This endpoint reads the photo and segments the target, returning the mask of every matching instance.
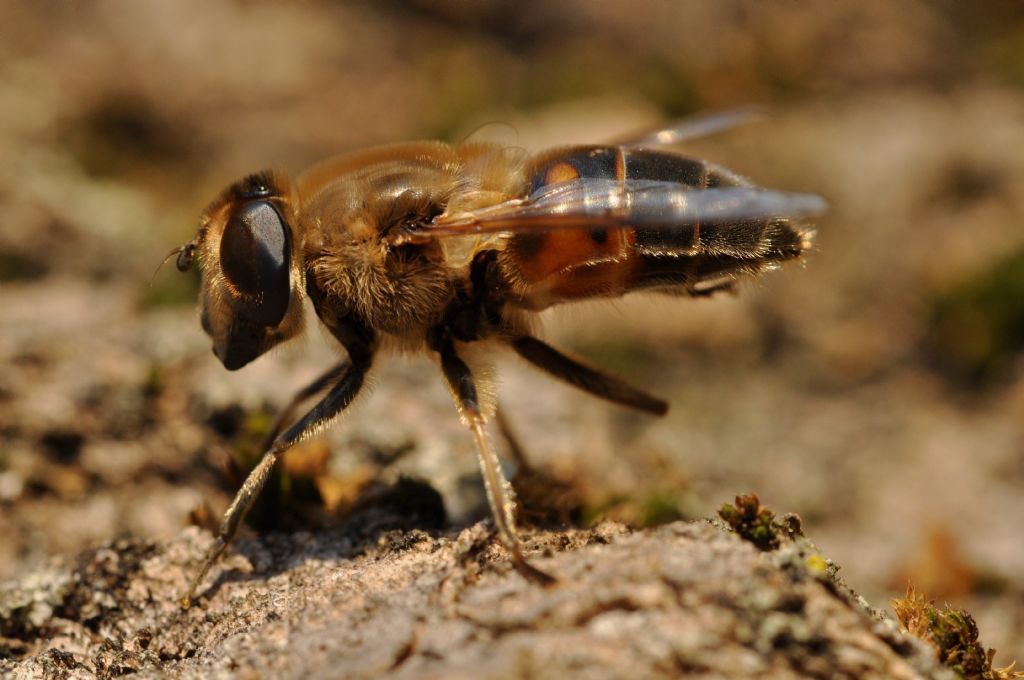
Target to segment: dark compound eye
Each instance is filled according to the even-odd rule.
[[[220,262],[223,273],[235,288],[245,296],[239,312],[250,321],[265,326],[276,326],[281,322],[287,309],[290,295],[289,275],[290,235],[278,210],[268,201],[252,201],[239,208],[226,225],[220,244]]]

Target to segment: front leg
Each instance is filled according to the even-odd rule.
[[[279,434],[292,419],[299,408],[305,401],[320,394],[329,387],[337,383],[349,370],[349,361],[342,361],[331,368],[295,394],[287,406],[279,412],[262,443],[261,448],[265,450],[270,449]]]
[[[456,351],[451,335],[446,329],[439,329],[432,338],[431,345],[439,354],[442,369],[463,420],[474,436],[480,466],[491,511],[500,539],[511,554],[515,568],[526,578],[547,585],[555,582],[554,578],[529,564],[523,556],[515,525],[515,512],[516,504],[514,490],[502,472],[500,462],[491,445],[486,426],[486,420],[480,408],[476,384],[469,368]]]
[[[372,362],[372,352],[368,346],[351,346],[349,350],[350,360],[345,371],[326,395],[300,420],[274,439],[258,465],[251,471],[224,515],[218,536],[208,553],[201,567],[192,580],[187,594],[182,601],[182,606],[187,609],[194,598],[196,590],[210,568],[217,560],[234,537],[240,524],[263,488],[274,465],[281,455],[294,444],[319,430],[344,410],[356,397],[363,385]],[[340,367],[336,367],[323,376],[321,380],[339,371]]]

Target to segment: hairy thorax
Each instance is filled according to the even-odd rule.
[[[423,337],[427,328],[437,322],[454,294],[453,273],[445,266],[432,246],[408,246],[389,248],[378,242],[353,239],[327,244],[309,263],[310,272],[325,297],[324,303],[331,306],[338,315],[354,313],[373,330],[401,337]]]
[[[451,246],[437,240],[399,245],[396,235],[429,223],[447,210],[468,210],[505,199],[515,181],[514,162],[500,148],[483,145],[456,147],[428,141],[384,148],[358,155],[360,164],[344,159],[331,166],[336,173],[344,169],[343,179],[325,183],[316,168],[301,179],[299,185],[306,222],[302,227],[305,267],[321,294],[319,313],[354,314],[372,330],[412,341],[422,339],[429,328],[438,323],[468,274],[468,258],[451,257]]]

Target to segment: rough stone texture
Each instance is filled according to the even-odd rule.
[[[834,567],[815,569],[822,562],[806,538],[764,554],[713,522],[678,523],[640,532],[609,522],[590,530],[532,533],[526,544],[537,565],[558,576],[558,583],[548,589],[526,581],[512,569],[481,523],[457,533],[433,535],[420,531],[300,533],[240,542],[237,552],[214,569],[198,604],[186,612],[177,605],[191,570],[209,543],[209,535],[191,528],[164,544],[118,541],[5,587],[0,594],[0,619],[7,653],[21,658],[0,661],[0,672],[17,677],[112,677],[137,671],[140,677],[241,678],[257,677],[540,678],[692,677],[949,678],[928,647],[899,633],[836,580]]]

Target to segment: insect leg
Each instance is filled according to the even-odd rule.
[[[499,432],[507,445],[508,451],[519,467],[524,471],[532,471],[533,469],[528,460],[525,451],[518,436],[517,436],[502,409],[498,409],[495,414],[495,421],[498,427]]]
[[[628,384],[622,380],[586,365],[562,353],[540,340],[531,336],[522,336],[511,340],[510,344],[520,356],[549,374],[593,395],[625,406],[657,415],[663,415],[667,412],[668,403]]]
[[[182,602],[183,608],[188,608],[200,583],[210,568],[217,560],[234,537],[240,524],[263,488],[277,459],[294,444],[324,426],[352,402],[363,385],[371,363],[371,354],[354,354],[344,373],[326,395],[303,417],[275,439],[257,466],[252,470],[224,515],[217,539],[209,551],[200,569],[190,583],[189,591]],[[335,367],[313,385],[319,383],[340,367]]]
[[[451,336],[444,332],[434,347],[440,354],[441,367],[464,421],[473,434],[478,452],[478,457],[488,499],[499,537],[512,556],[514,566],[524,577],[546,585],[555,582],[552,577],[529,564],[522,553],[515,526],[515,493],[502,471],[499,460],[491,444],[486,427],[486,420],[480,409],[476,384],[469,368],[456,351]]]
[[[350,362],[342,361],[331,368],[295,394],[289,404],[279,412],[275,420],[263,441],[262,446],[264,450],[269,449],[280,432],[292,419],[295,413],[301,404],[336,383],[348,370]]]

